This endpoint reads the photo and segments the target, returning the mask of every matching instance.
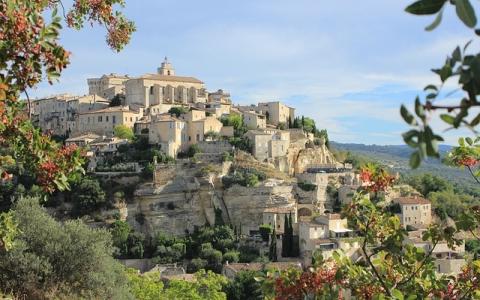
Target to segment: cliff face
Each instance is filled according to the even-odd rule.
[[[328,164],[337,164],[335,157],[325,145],[317,146],[314,148],[308,148],[304,147],[306,140],[305,141],[292,144],[289,149],[287,156],[289,167],[289,175],[301,174],[306,170],[309,165]]]
[[[268,208],[275,208],[296,206],[296,202],[293,190],[293,186],[278,180],[268,180],[257,187],[245,187],[236,185],[224,191],[223,199],[229,212],[231,223],[241,229],[243,234],[249,234],[251,230],[258,230],[259,226],[264,223],[263,218],[263,211]]]

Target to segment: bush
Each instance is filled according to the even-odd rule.
[[[224,162],[229,161],[233,161],[234,159],[233,155],[229,152],[224,152],[222,155],[222,161]]]
[[[239,248],[240,255],[239,258],[239,262],[244,263],[249,263],[255,261],[260,255],[258,249],[248,246],[244,245]]]
[[[132,129],[124,125],[117,125],[114,129],[114,133],[115,137],[122,139],[124,139],[133,140],[135,136]]]
[[[179,116],[183,114],[188,113],[188,108],[184,107],[173,107],[167,112],[171,115],[175,115],[178,119]]]
[[[237,251],[228,251],[230,252],[226,252],[223,256],[223,263],[229,262],[230,263],[237,263],[239,260],[240,253]]]
[[[222,177],[222,182],[226,188],[228,188],[235,184],[238,184],[243,186],[252,187],[257,185],[261,181],[265,181],[266,177],[265,173],[264,173],[252,168],[237,168],[232,175],[229,175]]]
[[[194,260],[193,258],[187,266],[187,272],[190,273],[194,273],[202,269],[205,269],[206,265],[207,267],[208,262],[207,260],[199,258],[195,258]]]
[[[110,234],[102,229],[91,229],[78,220],[61,223],[54,220],[38,203],[38,198],[19,199],[14,208],[14,217],[18,224],[18,232],[14,246],[9,252],[0,252],[0,291],[7,291],[20,298],[33,299],[123,299],[130,298],[125,275],[122,271],[123,267],[112,258],[112,249]]]
[[[312,183],[304,182],[298,182],[297,184],[302,190],[307,191],[314,191],[317,187],[318,186]]]
[[[85,177],[78,183],[74,185],[70,193],[71,197],[74,207],[74,215],[81,216],[90,213],[102,207],[105,203],[105,193],[97,180],[91,178]]]
[[[232,300],[242,300],[246,299],[255,300],[260,300],[264,299],[262,292],[262,287],[261,283],[254,278],[262,276],[260,275],[262,274],[254,271],[241,271],[236,274],[235,278],[228,283],[224,290],[227,295],[227,299]]]
[[[198,145],[196,144],[192,144],[194,145],[191,145],[187,151],[187,153],[186,153],[188,157],[194,157],[195,155],[196,154],[201,152],[201,151]]]

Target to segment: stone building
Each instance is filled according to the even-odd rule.
[[[206,112],[202,110],[195,109],[191,109],[188,113],[182,115],[179,117],[187,123],[187,144],[191,145],[205,140],[205,133],[211,132],[220,133],[223,125],[215,116],[206,116]]]
[[[76,131],[80,133],[87,132],[92,132],[101,135],[110,136],[114,136],[114,128],[119,125],[124,125],[133,129],[135,122],[139,120],[142,116],[142,112],[132,110],[127,106],[118,106],[116,107],[109,107],[104,109],[85,112],[79,114],[78,118]]]
[[[265,129],[263,130],[249,130],[245,135],[250,141],[252,145],[252,153],[255,158],[260,161],[264,161],[268,159],[272,159],[286,155],[290,144],[290,136],[288,131],[282,131],[274,129]]]
[[[76,131],[77,122],[76,121],[79,113],[87,112],[93,110],[103,109],[109,106],[109,101],[97,95],[79,96],[74,96],[67,94],[63,94],[45,98],[33,100],[31,106],[31,119],[33,124],[45,132],[50,132],[55,135],[67,136],[71,133]]]
[[[179,151],[185,151],[187,146],[187,127],[185,121],[172,116],[168,114],[161,115],[154,117],[149,125],[149,143],[160,145],[162,150],[167,154],[175,158]]]
[[[267,123],[266,120],[266,116],[255,112],[256,111],[247,111],[243,112],[243,121],[245,125],[248,129],[262,129],[266,128]]]
[[[158,70],[157,74],[146,74],[139,77],[129,79],[125,83],[126,105],[135,105],[146,108],[163,103],[168,104],[185,104],[201,102],[207,102],[208,95],[203,82],[193,77],[176,76],[173,67],[166,57],[162,65]]]
[[[112,73],[108,75],[104,75],[99,78],[93,78],[87,79],[89,90],[89,95],[97,95],[105,98],[110,100],[116,96],[114,95],[121,94],[125,94],[125,82],[130,79],[127,75],[120,75]]]
[[[393,202],[400,206],[400,212],[398,215],[402,224],[404,227],[411,226],[415,228],[423,228],[427,226],[432,222],[431,206],[431,202],[422,197],[416,196],[412,197],[402,197],[394,199]]]
[[[273,102],[258,103],[258,108],[261,112],[267,116],[267,122],[270,124],[277,125],[281,123],[287,124],[294,119],[295,115],[295,109],[287,106],[279,101]]]
[[[230,96],[230,93],[226,92],[221,89],[217,90],[219,91],[209,93],[208,96],[208,102],[211,103],[216,103],[227,104],[231,105],[232,103]]]

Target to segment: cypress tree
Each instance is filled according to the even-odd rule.
[[[288,252],[289,247],[288,242],[289,242],[288,233],[289,223],[288,218],[285,214],[284,219],[284,232],[282,236],[282,257],[288,257],[289,253]]]
[[[293,235],[293,228],[292,215],[290,211],[289,217],[289,221],[288,240],[289,238],[288,244],[289,248],[288,249],[288,255],[289,257],[293,257],[294,256],[294,252]]]
[[[277,260],[277,256],[276,235],[276,231],[274,227],[272,234],[271,233],[271,238],[269,250],[269,257],[270,261],[276,262]]]

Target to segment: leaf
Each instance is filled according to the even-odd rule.
[[[445,4],[446,0],[420,0],[413,3],[406,8],[406,12],[417,15],[429,15],[434,14],[440,11],[444,4]]]
[[[443,114],[441,115],[440,116],[440,117],[442,120],[448,124],[453,125],[455,118],[452,116],[448,114]]]
[[[411,168],[416,169],[420,165],[421,161],[421,157],[419,152],[417,151],[415,151],[415,152],[411,154],[410,160],[409,164],[410,163]]]
[[[469,0],[456,0],[455,3],[456,8],[456,12],[458,16],[463,22],[466,26],[471,28],[475,27],[477,21],[476,17],[475,12]]]
[[[419,97],[417,96],[415,100],[415,111],[416,115],[424,120],[425,119],[425,115],[424,108],[420,101]]]
[[[402,136],[406,144],[414,148],[418,146],[418,143],[412,139],[415,137],[418,137],[419,132],[416,130],[412,130],[414,129],[402,134]]]
[[[431,90],[438,91],[438,89],[435,85],[429,84],[431,85],[427,85],[424,89],[424,91]]]
[[[401,291],[400,291],[396,289],[392,289],[391,293],[394,298],[395,299],[399,300],[403,300],[404,298],[404,297]]]
[[[461,51],[459,46],[458,45],[452,54],[452,60],[455,62],[453,63],[461,61],[462,57],[461,56]]]
[[[467,137],[466,139],[465,137],[465,141],[471,146],[473,145],[473,140],[469,137]]]
[[[443,8],[437,15],[433,22],[428,26],[424,29],[427,31],[432,31],[441,23],[443,14]]]
[[[414,117],[407,109],[404,105],[402,105],[400,110],[402,118],[406,121],[405,122],[411,125],[417,125],[417,123]]]

